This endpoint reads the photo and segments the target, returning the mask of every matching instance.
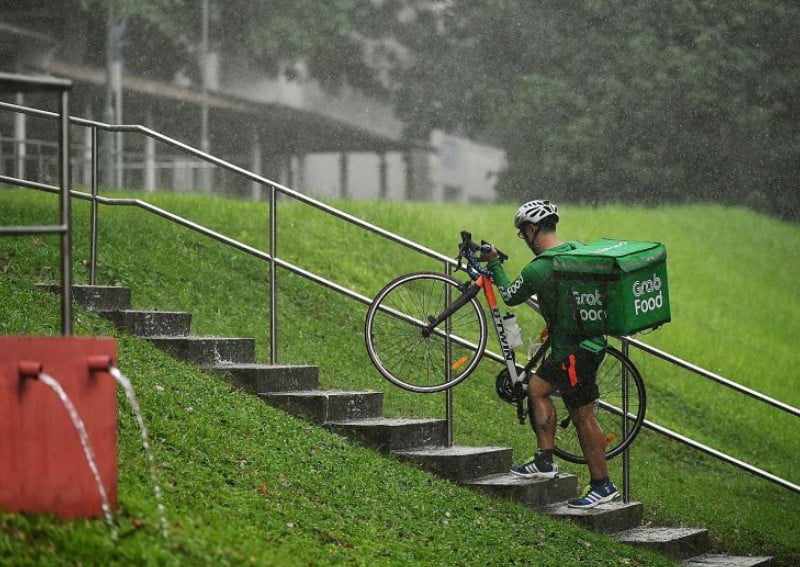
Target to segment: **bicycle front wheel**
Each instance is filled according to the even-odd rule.
[[[382,376],[400,387],[410,391],[424,393],[443,391],[461,382],[477,367],[487,342],[486,317],[476,297],[472,298],[434,329],[427,329],[428,322],[436,318],[462,294],[459,282],[446,275],[433,272],[416,272],[399,277],[387,284],[378,294],[369,307],[365,323],[365,341],[369,357]]]
[[[634,440],[641,428],[646,412],[646,392],[642,378],[638,370],[628,358],[616,348],[607,345],[604,358],[597,371],[597,381],[600,397],[594,404],[594,414],[603,432],[604,437],[606,458],[610,459],[622,453]],[[560,417],[557,424],[554,454],[567,461],[580,464],[587,462],[582,450],[575,425],[566,414]],[[531,409],[529,403],[529,415],[532,428],[534,423]]]

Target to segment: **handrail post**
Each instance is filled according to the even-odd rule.
[[[61,250],[62,292],[61,296],[62,312],[61,330],[64,336],[71,336],[73,331],[71,303],[72,299],[72,280],[71,227],[70,171],[69,96],[67,89],[61,91],[61,114],[59,123],[60,149],[59,159],[60,163],[59,173],[60,177],[61,205]]]
[[[623,501],[626,505],[630,500],[630,445],[624,449],[622,456],[622,481]],[[628,416],[629,407],[628,374],[627,369],[624,365],[622,370],[623,406],[623,439],[627,439],[629,433]],[[621,339],[621,351],[625,358],[628,358],[629,350],[629,343],[624,335]]]
[[[269,273],[270,315],[270,363],[274,365],[278,363],[277,310],[277,286],[276,277],[277,271],[276,267],[277,245],[277,193],[275,185],[270,185],[269,206],[269,248],[270,252]]]
[[[89,284],[93,286],[96,284],[97,245],[99,204],[97,199],[98,193],[98,173],[97,126],[91,126],[91,196],[90,252]]]
[[[452,447],[454,443],[453,426],[454,419],[453,404],[453,388],[446,388],[445,393],[446,436],[446,447]],[[452,377],[452,370],[450,362],[451,358],[451,351],[449,338],[451,331],[451,319],[447,318],[445,322],[445,366],[444,370],[446,383],[450,384]],[[451,291],[449,286],[445,286],[445,305],[449,305],[451,301]],[[445,271],[448,276],[452,276],[452,267],[450,263],[445,262]]]

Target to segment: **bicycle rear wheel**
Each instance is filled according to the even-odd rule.
[[[625,355],[614,347],[606,346],[604,358],[598,369],[597,380],[600,396],[594,405],[594,413],[603,432],[606,446],[606,458],[610,459],[622,453],[634,440],[640,431],[646,412],[646,390],[639,371]],[[576,428],[567,414],[563,415],[557,424],[554,454],[567,461],[582,464],[587,463],[579,442]],[[531,407],[529,403],[530,426],[534,425]],[[627,402],[627,412],[622,411]]]
[[[462,307],[431,331],[425,331],[426,324],[445,310],[446,306],[462,295],[459,282],[446,275],[433,272],[416,272],[399,277],[387,284],[378,294],[369,307],[365,323],[365,341],[369,357],[382,376],[405,390],[424,393],[442,391],[454,386],[463,380],[475,369],[486,346],[487,338],[486,317],[477,299],[473,297]]]

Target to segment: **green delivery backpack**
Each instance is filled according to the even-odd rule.
[[[604,238],[566,252],[553,254],[553,268],[558,287],[557,331],[578,338],[587,338],[602,335],[622,336],[661,326],[671,320],[666,265],[666,250],[662,243],[618,240]]]

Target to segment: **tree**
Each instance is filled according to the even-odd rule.
[[[305,63],[311,75],[326,86],[335,87],[346,81],[353,86],[371,92],[382,92],[374,59],[390,57],[391,53],[374,49],[380,38],[387,37],[395,7],[393,2],[364,2],[357,0],[339,0],[328,2],[313,0],[295,0],[288,2],[277,0],[208,0],[211,24],[211,41],[236,62],[244,62],[266,74],[273,74],[301,60]],[[113,0],[114,10],[127,16],[131,23],[128,27],[126,67],[136,74],[169,78],[180,70],[198,83],[200,75],[198,60],[202,21],[202,2],[198,0]],[[110,0],[81,0],[83,9],[102,21]]]
[[[437,126],[492,136],[508,151],[509,165],[499,188],[506,198],[517,200],[537,194],[592,202],[614,200],[653,202],[703,199],[766,207],[790,219],[798,216],[797,166],[800,145],[792,125],[797,123],[800,55],[795,31],[800,23],[800,9],[794,2],[683,0],[661,3],[638,0],[623,2],[516,0],[452,0],[444,11],[434,12],[417,2],[418,20],[404,30],[415,64],[398,70],[398,107],[417,133]]]

